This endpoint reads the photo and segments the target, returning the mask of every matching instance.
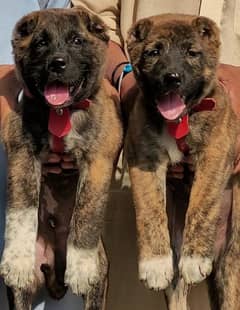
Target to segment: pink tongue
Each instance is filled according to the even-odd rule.
[[[45,99],[47,100],[49,104],[56,106],[64,104],[65,102],[69,100],[70,96],[69,94],[68,87],[66,86],[54,84],[52,85],[46,86],[44,92]]]
[[[170,120],[174,120],[178,118],[183,112],[186,106],[179,95],[172,93],[170,93],[170,94],[162,96],[157,102],[157,106],[158,110],[162,115],[165,119]]]

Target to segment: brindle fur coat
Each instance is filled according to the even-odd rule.
[[[145,282],[148,287],[157,290],[168,288],[169,309],[187,309],[186,295],[190,285],[201,282],[212,272],[214,266],[212,287],[216,288],[213,309],[240,309],[240,304],[238,279],[240,274],[240,267],[238,262],[239,250],[239,177],[232,176],[235,154],[235,141],[240,129],[239,121],[233,112],[225,91],[216,78],[220,46],[219,31],[213,21],[203,17],[167,14],[143,19],[136,23],[129,31],[128,50],[139,88],[139,92],[130,115],[125,148],[136,210],[139,256],[139,278]],[[161,99],[169,96],[184,101],[185,108],[176,120],[180,122],[183,115],[188,114],[190,131],[186,138],[186,142],[190,149],[195,171],[186,214],[183,238],[180,251],[169,231],[171,220],[166,213],[167,195],[166,173],[168,166],[180,162],[183,158],[183,153],[179,150],[175,139],[169,134],[167,122],[160,111],[167,115],[163,109]],[[214,247],[224,189],[234,188],[233,204],[230,240],[218,259],[214,255]],[[216,102],[214,110],[192,113],[194,108],[207,96]],[[181,200],[176,202],[178,209],[183,207]]]
[[[114,100],[107,95],[103,82],[104,62],[108,40],[106,27],[99,18],[80,9],[54,9],[34,12],[22,18],[16,25],[13,36],[13,50],[17,75],[25,90],[16,110],[11,112],[1,131],[1,136],[8,158],[8,204],[6,220],[5,245],[0,270],[5,282],[13,291],[16,310],[31,309],[33,295],[45,279],[36,276],[40,272],[35,270],[35,259],[42,162],[44,162],[50,149],[51,140],[48,128],[48,121],[50,108],[43,95],[46,85],[56,83],[70,87],[70,98],[67,105],[71,104],[71,130],[64,138],[64,148],[76,161],[79,173],[76,194],[66,247],[67,251],[65,277],[62,284],[70,287],[75,294],[83,294],[85,298],[85,309],[103,309],[102,300],[106,284],[107,270],[107,262],[101,241],[101,235],[105,210],[113,168],[122,141],[122,129],[119,111]],[[91,103],[88,109],[74,109],[75,104],[87,98]],[[49,266],[43,266],[46,274]],[[66,201],[64,207],[69,207]],[[59,178],[55,178],[56,184]]]

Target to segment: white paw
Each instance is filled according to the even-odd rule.
[[[78,249],[72,245],[69,245],[67,249],[67,266],[65,274],[65,283],[70,286],[74,294],[80,295],[81,294],[87,294],[93,285],[98,283],[100,279],[100,271],[99,262],[98,249],[97,248],[89,250],[90,249]]]
[[[9,286],[22,289],[32,289],[36,280],[35,273],[35,247],[37,232],[37,216],[38,212],[37,209],[32,208],[26,209],[9,209],[7,214],[5,238],[5,246],[0,266],[0,273],[3,277],[6,284]]]
[[[172,280],[174,275],[173,268],[173,264],[172,255],[169,255],[161,257],[156,257],[149,259],[144,259],[139,262],[139,276],[140,280],[143,280],[149,288],[152,288],[156,290],[160,290],[165,289],[168,287]]]
[[[32,288],[34,284],[36,279],[35,275],[34,260],[34,256],[33,258],[25,256],[12,256],[10,259],[10,256],[5,255],[2,260],[0,267],[0,273],[3,278],[4,278],[5,284],[11,287],[13,287],[21,289],[27,289]]]
[[[189,257],[191,256],[183,256],[180,260],[179,267],[180,273],[187,284],[193,284],[198,283],[202,281],[211,273],[212,269],[212,261],[210,258],[197,256]]]

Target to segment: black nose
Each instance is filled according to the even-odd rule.
[[[66,63],[64,59],[60,57],[56,57],[58,58],[54,58],[49,65],[49,69],[53,72],[58,73],[60,73],[64,71],[66,67]]]
[[[178,88],[181,84],[181,79],[179,74],[175,72],[169,72],[171,73],[166,73],[164,76],[164,84],[166,87],[173,88]]]

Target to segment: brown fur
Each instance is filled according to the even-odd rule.
[[[141,20],[129,31],[128,50],[140,90],[130,117],[126,143],[126,152],[136,210],[139,253],[139,276],[148,286],[157,290],[165,289],[171,285],[175,287],[178,276],[183,277],[185,284],[178,282],[175,293],[169,292],[169,308],[177,309],[173,304],[179,303],[179,309],[186,309],[187,286],[202,281],[212,272],[214,260],[214,246],[224,189],[231,187],[236,137],[240,130],[239,121],[233,112],[227,96],[221,85],[217,82],[216,75],[219,53],[219,34],[216,25],[207,18],[183,15],[166,14]],[[172,240],[168,228],[172,221],[168,219],[166,209],[167,200],[166,195],[166,173],[168,165],[178,163],[184,155],[178,150],[174,139],[167,133],[164,119],[157,110],[155,100],[169,90],[163,81],[164,73],[178,72],[182,80],[175,89],[185,98],[188,111],[205,97],[212,97],[217,101],[213,111],[203,111],[190,115],[190,132],[186,139],[195,165],[195,174],[191,190],[183,235],[183,239],[180,254],[176,244],[178,240]],[[239,248],[236,241],[238,230],[239,194],[237,189],[234,193],[233,215],[236,211],[231,232],[231,239],[224,254],[219,261],[220,266],[216,265],[216,276],[213,281],[217,284],[219,309],[239,309],[240,305],[236,297],[238,293],[237,277],[239,277],[239,266],[231,270],[231,265],[239,253]],[[178,298],[177,302],[170,298]]]
[[[71,26],[84,37],[83,44],[71,58],[79,57],[71,71],[77,69],[81,74],[81,61],[90,60],[94,68],[80,96],[85,96],[92,101],[88,109],[75,111],[71,116],[72,129],[64,138],[65,150],[76,159],[79,176],[71,178],[67,181],[72,183],[67,190],[66,178],[62,177],[49,176],[41,188],[41,166],[50,148],[48,141],[47,120],[43,115],[48,108],[44,102],[40,103],[38,97],[30,98],[24,95],[17,111],[11,112],[0,134],[8,156],[8,207],[6,225],[5,247],[0,269],[6,284],[13,289],[16,310],[30,309],[33,296],[44,280],[39,269],[34,271],[35,259],[35,245],[38,229],[38,212],[41,189],[42,205],[46,204],[45,196],[50,196],[52,205],[47,211],[41,206],[39,216],[39,223],[46,221],[45,217],[50,217],[50,229],[40,227],[40,234],[47,237],[55,255],[55,266],[42,265],[41,269],[44,271],[46,283],[51,295],[60,298],[66,292],[65,285],[69,286],[74,293],[84,295],[86,301],[85,308],[91,310],[103,309],[103,301],[106,288],[106,281],[108,265],[104,249],[100,239],[104,219],[105,209],[114,163],[121,144],[122,128],[118,110],[113,98],[108,97],[103,83],[104,61],[108,39],[105,25],[96,17],[80,9],[56,9],[32,13],[22,18],[15,27],[13,45],[18,78],[35,95],[35,86],[25,69],[29,61],[35,61],[31,55],[35,50],[36,44],[34,40],[46,29],[55,40],[53,46],[62,40]],[[64,208],[73,209],[72,217],[68,214],[64,219]],[[76,192],[75,200],[71,195]],[[40,68],[45,65],[43,59]],[[88,44],[88,51],[83,51]],[[50,195],[49,188],[54,190]],[[61,255],[66,252],[67,258]],[[29,113],[27,109],[33,109]],[[58,199],[56,192],[60,195]]]

